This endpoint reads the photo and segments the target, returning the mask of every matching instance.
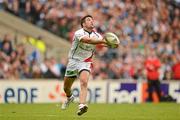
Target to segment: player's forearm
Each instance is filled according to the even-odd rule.
[[[81,43],[82,42],[90,44],[106,44],[106,41],[103,39],[100,40],[100,39],[93,38],[85,37],[81,39]]]

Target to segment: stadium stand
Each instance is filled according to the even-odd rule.
[[[14,35],[16,33],[22,37],[23,36],[31,36],[35,38],[38,38],[39,36],[43,37],[44,42],[48,45],[48,49],[51,49],[47,52],[50,54],[53,54],[53,56],[65,57],[66,56],[67,58],[68,49],[70,48],[70,44],[61,38],[58,37],[54,35],[35,26],[32,26],[32,24],[30,24],[24,21],[25,20],[18,19],[14,16],[6,13],[7,12],[1,11],[0,14],[0,22],[4,27],[5,28],[0,30],[3,31],[10,31],[10,33],[13,33],[14,31]],[[59,47],[60,46],[62,47]]]
[[[37,78],[61,78],[63,77],[61,73],[62,72],[63,74],[65,68],[63,67],[66,61],[64,60],[64,64],[60,64],[63,59],[67,57],[68,49],[69,51],[70,44],[64,40],[58,40],[62,38],[60,38],[48,32],[34,26],[14,16],[9,14],[4,11],[0,11],[0,44],[1,42],[0,49],[0,55],[1,63],[0,74],[0,78],[7,79],[14,79]],[[8,48],[9,44],[12,47]],[[56,58],[55,60],[53,56],[57,57]],[[55,61],[59,60],[59,62],[58,63]]]

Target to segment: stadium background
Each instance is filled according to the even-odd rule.
[[[118,119],[135,120],[180,120],[179,112],[180,92],[180,4],[179,0],[0,0],[0,120],[40,119],[62,119],[73,120],[77,117],[74,113],[75,109],[75,105],[70,106],[69,111],[61,111],[58,104],[66,99],[63,90],[63,76],[66,68],[67,60],[67,55],[71,42],[73,34],[76,29],[80,28],[79,21],[81,17],[87,14],[91,14],[95,19],[96,30],[102,34],[108,31],[116,33],[121,40],[121,46],[117,49],[110,49],[97,46],[97,50],[95,54],[93,71],[89,82],[88,95],[87,99],[89,103],[90,109],[86,115],[81,118],[76,119],[120,120]],[[151,52],[155,52],[162,65],[160,69],[160,77],[162,94],[165,96],[170,95],[176,100],[176,103],[148,104],[150,103],[143,104],[147,101],[148,96],[147,89],[146,69],[144,64]],[[79,88],[79,81],[76,81],[73,87],[73,92],[78,102]],[[157,95],[153,92],[153,98],[154,102],[158,103]],[[15,103],[37,103],[35,104],[13,104]],[[115,104],[117,103],[139,103],[137,104]]]
[[[62,102],[64,98],[62,91],[62,80],[66,68],[67,58],[67,52],[70,46],[74,31],[80,28],[79,19],[86,14],[91,14],[95,19],[96,30],[102,34],[108,31],[116,33],[121,40],[121,46],[117,49],[103,48],[97,45],[97,50],[95,54],[94,65],[90,81],[88,98],[89,102],[106,103],[137,103],[146,102],[147,97],[146,70],[144,64],[150,54],[155,52],[162,65],[160,69],[160,74],[159,78],[162,83],[161,87],[163,95],[171,95],[179,104],[180,100],[180,27],[180,2],[176,0],[91,0],[32,0],[0,0],[1,17],[0,22],[0,75],[0,103],[14,103],[53,102]],[[75,83],[74,92],[78,97],[79,91],[78,82]],[[154,95],[154,101],[157,102],[156,95]],[[46,91],[43,89],[49,89]]]

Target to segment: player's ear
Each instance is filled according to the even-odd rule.
[[[86,26],[85,25],[84,21],[82,24],[82,27]]]

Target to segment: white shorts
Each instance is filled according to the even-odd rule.
[[[92,63],[90,62],[85,62],[72,59],[69,59],[66,70],[65,75],[67,77],[72,77],[76,76],[77,77],[82,70],[86,70],[90,72],[91,72]]]

